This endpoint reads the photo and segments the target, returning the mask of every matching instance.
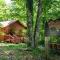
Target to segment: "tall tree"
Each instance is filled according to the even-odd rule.
[[[29,41],[29,42],[32,48],[33,47],[34,47],[33,34],[33,0],[27,0],[26,7],[27,5],[27,31],[28,35],[27,33]]]
[[[35,47],[39,46],[38,45],[38,41],[40,37],[40,22],[42,11],[42,0],[38,0],[38,9],[37,13],[36,22],[34,34],[34,37]]]

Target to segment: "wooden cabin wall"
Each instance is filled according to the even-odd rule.
[[[25,27],[17,22],[13,23],[5,27],[4,27],[1,29],[5,33],[5,35],[2,35],[0,36],[0,41],[7,41],[8,40],[9,42],[16,43],[16,42],[19,43],[19,41],[22,42],[24,41],[25,36],[22,35],[23,32],[21,32],[22,31],[26,28]],[[14,34],[14,35],[11,35],[10,33]],[[14,37],[14,39],[11,38]],[[18,36],[20,34],[20,36]],[[12,30],[13,30],[13,33]],[[17,32],[18,32],[18,33]],[[19,32],[20,32],[20,33]],[[15,33],[15,34],[14,33]],[[19,33],[19,34],[18,33]],[[10,35],[9,34],[10,34]],[[14,41],[14,42],[13,42]]]

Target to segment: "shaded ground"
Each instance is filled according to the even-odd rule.
[[[7,44],[1,43],[0,46],[0,60],[36,60],[40,59],[40,55],[38,54],[39,50],[27,50],[27,45],[23,44]],[[36,52],[38,53],[35,53]]]
[[[17,45],[11,44],[5,44],[1,43],[0,46],[0,60],[46,60],[45,56],[45,52],[43,50],[45,49],[42,49],[42,46],[40,50],[39,49],[27,50],[27,45],[23,44],[15,44]],[[49,60],[60,60],[60,55],[54,54],[50,54],[49,56]],[[5,46],[4,47],[4,45],[5,45]]]

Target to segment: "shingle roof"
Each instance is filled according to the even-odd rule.
[[[2,27],[5,27],[9,25],[11,23],[16,21],[14,20],[10,20],[12,21],[1,21],[0,24]]]
[[[0,27],[5,27],[19,20],[10,20],[8,21],[1,21],[0,23]],[[19,22],[21,25],[26,26],[26,23],[20,22]]]

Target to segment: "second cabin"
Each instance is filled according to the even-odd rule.
[[[54,20],[51,20],[45,23],[45,37],[49,37],[50,38],[46,40],[48,40],[48,45],[49,43],[50,48],[54,48],[55,49],[60,50],[60,20],[58,19]]]

